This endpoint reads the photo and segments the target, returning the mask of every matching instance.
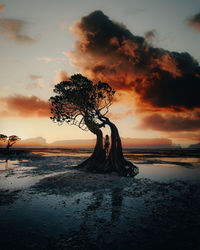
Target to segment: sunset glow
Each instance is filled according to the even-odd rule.
[[[200,41],[199,24],[199,14],[196,10],[198,5],[196,1],[184,1],[182,13],[177,14],[179,2],[169,1],[167,6],[152,0],[147,3],[143,1],[127,1],[126,6],[119,2],[117,6],[113,6],[113,0],[103,5],[96,1],[86,0],[87,4],[79,3],[79,7],[72,1],[52,1],[44,13],[45,0],[35,4],[22,0],[13,1],[7,0],[0,5],[0,38],[1,48],[0,69],[1,73],[0,86],[0,133],[8,135],[17,134],[22,140],[21,145],[46,146],[57,141],[68,141],[65,146],[73,146],[78,143],[72,140],[83,140],[86,144],[80,146],[92,146],[91,140],[96,138],[89,132],[84,132],[74,126],[65,125],[59,126],[50,120],[50,104],[48,100],[52,94],[54,85],[58,82],[68,80],[70,75],[80,73],[86,76],[95,82],[99,80],[108,82],[116,91],[113,105],[110,109],[108,117],[116,123],[126,146],[158,145],[163,142],[166,146],[180,144],[184,146],[200,142],[200,100],[199,96],[200,88],[200,58],[199,45]],[[169,11],[170,15],[165,14],[161,17],[160,12],[165,13]]]

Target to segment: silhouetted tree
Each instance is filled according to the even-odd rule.
[[[10,147],[16,143],[17,141],[21,140],[18,136],[14,135],[9,136],[9,137],[5,135],[1,134],[0,135],[0,141],[7,142],[6,149],[7,149],[7,153],[11,152],[10,151]]]
[[[7,136],[3,134],[0,134],[0,141],[6,142],[7,140]]]
[[[71,125],[75,125],[84,130],[89,130],[97,136],[95,148],[92,155],[79,166],[85,167],[90,170],[94,170],[100,172],[110,172],[115,171],[122,175],[126,175],[128,174],[134,176],[137,172],[137,168],[130,162],[125,160],[123,155],[121,141],[117,128],[106,116],[109,108],[112,103],[115,92],[115,90],[110,87],[108,83],[99,82],[95,84],[80,74],[71,76],[70,81],[64,81],[54,86],[54,91],[57,95],[50,98],[51,104],[52,105],[51,112],[54,115],[50,118],[55,122],[58,122],[60,125],[66,122]],[[103,146],[103,134],[101,130],[107,124],[111,130],[111,149],[107,158]]]

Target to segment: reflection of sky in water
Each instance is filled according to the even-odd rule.
[[[159,164],[154,163],[156,164],[136,164],[139,168],[139,174],[135,177],[138,178],[149,178],[156,181],[171,181],[176,179],[178,180],[199,181],[200,179],[200,168],[188,168],[181,166],[180,166],[173,164],[163,164],[157,163]]]
[[[28,176],[26,172],[32,170],[36,169],[36,167],[29,167],[19,166],[20,162],[16,160],[15,161],[11,161],[9,160],[7,161],[0,161],[0,189],[7,189],[12,190],[25,188],[30,186],[34,184],[39,180],[37,176],[31,177],[33,176]],[[20,161],[23,162],[25,161]]]
[[[34,162],[34,166],[25,166],[24,167],[24,163],[29,162],[28,160],[24,160],[20,161],[16,160],[10,161],[12,160],[2,161],[1,159],[0,164],[0,189],[4,189],[15,190],[27,188],[32,186],[35,184],[43,178],[56,175],[57,174],[66,173],[66,171],[62,171],[49,174],[40,175],[35,172],[35,174],[31,171],[37,170],[37,166],[36,168],[37,162]],[[23,164],[23,165],[20,165],[20,163]]]
[[[23,189],[17,200],[9,206],[5,205],[0,206],[0,228],[2,240],[1,244],[7,244],[7,249],[15,249],[16,244],[19,249],[41,249],[47,246],[50,241],[61,234],[67,236],[67,241],[73,234],[78,238],[82,232],[87,239],[87,232],[94,240],[96,235],[102,236],[107,240],[114,242],[125,237],[132,241],[130,230],[135,230],[137,235],[141,228],[152,215],[151,211],[148,206],[144,206],[144,201],[140,193],[146,180],[141,179],[141,185],[138,190],[139,196],[132,195],[138,184],[133,182],[133,186],[127,186],[127,180],[123,186],[120,178],[113,182],[116,176],[111,177],[111,181],[107,189],[98,189],[98,182],[102,182],[102,175],[100,175],[95,184],[88,182],[91,187],[84,193],[82,188],[84,181],[77,184],[81,186],[78,193],[69,190],[74,190],[74,185],[68,187],[69,192],[64,195],[48,193],[41,193],[36,190],[34,194],[32,189],[25,189],[32,186],[43,178],[66,173],[73,174],[77,172],[71,166],[76,164],[84,160],[86,155],[80,157],[80,152],[71,154],[70,152],[64,156],[55,151],[38,158],[31,157],[27,161],[0,161],[0,190],[8,189],[13,190]],[[146,178],[157,181],[171,181],[175,179],[182,180],[200,180],[200,167],[184,166],[168,163],[166,161],[173,162],[190,163],[195,164],[199,162],[199,158],[161,157],[152,158],[155,162],[151,164],[144,163],[144,158],[137,156],[137,161],[132,160],[139,168],[139,173],[136,177],[137,179]],[[154,191],[150,190],[146,200],[151,202],[151,197],[157,189],[153,185]],[[151,231],[152,223],[149,227],[148,235]],[[146,196],[147,188],[142,191]],[[52,180],[50,178],[48,186],[49,188]],[[119,247],[116,242],[117,247],[114,249],[124,249]],[[69,248],[56,248],[59,249],[71,249]],[[122,196],[123,190],[126,195]],[[160,163],[156,161],[164,161]],[[128,192],[129,189],[133,191]]]
[[[200,163],[200,158],[190,157],[191,158],[177,157],[159,157],[161,158],[155,157],[149,157],[146,159],[151,160],[160,160],[170,162],[174,162],[189,163]]]
[[[86,150],[52,150],[48,149],[43,151],[41,150],[33,151],[34,154],[27,159],[18,161],[16,160],[0,160],[0,189],[7,189],[11,190],[27,188],[33,185],[42,179],[46,177],[64,173],[70,173],[73,171],[72,166],[76,165],[84,160],[90,153]],[[167,155],[164,157],[152,157],[149,153],[147,158],[143,156],[147,153],[138,155],[136,159],[131,161],[136,164],[135,165],[139,167],[139,173],[136,178],[149,178],[158,181],[171,181],[175,179],[182,180],[200,180],[200,158],[194,157],[171,157]],[[130,159],[134,159],[135,154],[130,155]],[[178,163],[187,163],[184,166],[178,165]],[[144,161],[146,160],[151,160],[150,164]],[[38,159],[35,155],[41,155]]]
[[[3,170],[11,170],[15,168],[15,166],[19,164],[19,161],[18,160],[12,161],[9,160],[5,161],[6,160],[1,160],[0,163],[0,171]]]
[[[85,150],[77,150],[79,149],[70,150],[50,149],[51,150],[40,151],[38,150],[33,152],[33,154],[37,155],[38,154],[42,156],[71,156],[82,157],[86,157],[90,155],[91,153],[91,151]]]

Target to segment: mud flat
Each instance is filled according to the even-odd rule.
[[[1,154],[0,161],[0,215],[1,249],[109,249],[189,249],[199,249],[200,243],[199,233],[200,229],[200,158],[198,151],[136,151],[130,150],[126,151],[126,157],[134,162],[139,168],[140,174],[134,178],[122,177],[114,175],[93,174],[74,169],[74,166],[85,159],[91,153],[85,150],[36,149],[34,150],[20,150],[13,152],[9,159]]]

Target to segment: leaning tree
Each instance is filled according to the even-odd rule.
[[[18,136],[14,135],[8,136],[1,134],[0,135],[0,141],[7,142],[6,149],[7,149],[7,153],[11,152],[10,151],[10,149],[17,141],[21,140]]]
[[[79,165],[79,167],[83,167],[91,171],[102,172],[116,172],[121,175],[128,176],[126,175],[135,176],[138,172],[138,168],[124,158],[121,141],[117,128],[106,115],[113,101],[115,90],[107,83],[102,82],[94,83],[80,74],[71,76],[70,81],[64,81],[54,86],[55,96],[50,97],[51,105],[52,120],[60,125],[66,122],[71,125],[75,125],[84,130],[90,130],[97,138],[95,147],[93,153],[89,158]],[[111,148],[108,157],[106,157],[105,149],[103,147],[103,135],[101,128],[107,125],[111,128]]]

